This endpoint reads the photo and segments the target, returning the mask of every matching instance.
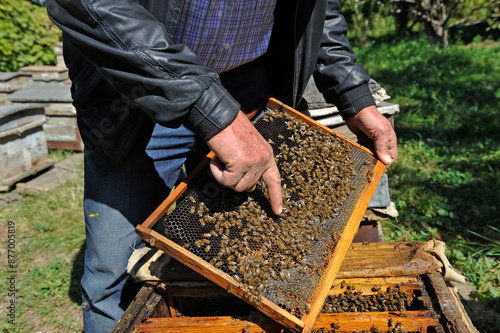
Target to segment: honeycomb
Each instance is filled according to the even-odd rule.
[[[175,207],[164,219],[165,236],[229,276],[245,291],[245,298],[259,306],[263,296],[298,318],[309,312],[310,305],[317,288],[321,283],[332,254],[365,186],[371,181],[373,169],[376,161],[371,154],[332,134],[327,133],[291,116],[287,112],[268,110],[253,124],[273,148],[282,180],[283,212],[279,217],[272,213],[265,184],[258,183],[255,191],[239,193],[222,186],[213,178],[208,168],[197,175]]]

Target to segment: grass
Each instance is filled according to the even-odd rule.
[[[82,201],[83,187],[83,176],[49,193],[25,197],[0,211],[0,219],[6,229],[8,221],[13,221],[15,225],[16,246],[15,250],[16,292],[15,297],[9,297],[5,292],[9,287],[7,278],[0,279],[0,290],[2,290],[2,305],[14,299],[16,303],[16,325],[11,325],[4,305],[0,309],[0,325],[2,332],[81,332],[82,326],[80,305],[81,297],[79,282],[82,272],[82,258],[85,233],[84,229]],[[56,151],[51,154],[51,158],[58,161],[69,154]],[[7,276],[9,269],[2,264],[2,277]],[[7,240],[2,236],[2,244],[7,244]],[[83,174],[83,168],[79,171]]]
[[[447,244],[447,254],[453,265],[465,274],[478,290],[476,297],[496,313],[496,318],[487,318],[488,325],[476,324],[482,332],[500,332],[500,265],[498,260],[500,249],[500,218],[497,211],[500,201],[500,79],[500,43],[495,41],[477,41],[468,45],[453,44],[446,50],[428,44],[424,37],[415,37],[405,40],[386,36],[357,48],[358,57],[370,73],[388,92],[392,97],[391,101],[399,104],[402,112],[395,117],[400,157],[390,171],[391,195],[400,213],[400,218],[384,223],[384,232],[389,240],[417,240],[424,241],[434,238],[443,239]]]

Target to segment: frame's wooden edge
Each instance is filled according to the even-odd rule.
[[[354,237],[356,231],[372,196],[379,181],[382,176],[385,169],[385,165],[377,160],[373,173],[372,179],[363,190],[357,203],[342,233],[342,235],[333,252],[332,257],[337,257],[344,258]],[[338,260],[330,260],[329,264],[326,269],[326,274],[314,297],[311,303],[311,307],[310,312],[301,318],[305,323],[303,330],[304,333],[312,332],[316,320],[321,311],[322,307],[342,262]]]
[[[338,133],[334,130],[324,125],[319,123],[313,119],[296,110],[285,104],[271,97],[266,105],[266,106],[273,109],[284,109],[290,114],[296,118],[303,121],[309,125],[320,128],[324,132],[330,133],[341,139],[362,150],[369,153],[370,155],[374,156],[373,152],[367,148],[352,140]]]
[[[265,298],[262,299],[260,305],[258,305],[247,297],[245,297],[245,290],[241,289],[239,283],[226,273],[214,267],[205,261],[196,257],[192,253],[153,230],[138,224],[136,231],[142,239],[170,255],[174,258],[192,269],[239,298],[250,304],[271,318],[294,331],[301,331],[305,324],[302,320],[292,315],[269,300]]]
[[[228,316],[222,316],[218,317],[158,318],[150,318],[146,322],[137,324],[135,327],[139,332],[149,333],[164,332],[167,327],[169,332],[211,332],[230,333],[241,332],[245,330],[248,332],[257,332],[276,333],[285,331],[283,327],[267,318],[263,318],[259,320],[240,318],[235,318]],[[417,331],[429,327],[437,327],[439,324],[439,319],[435,317],[431,311],[406,311],[403,317],[401,312],[346,313],[336,314],[321,314],[314,328],[316,330],[331,330],[334,323],[340,326],[337,332],[350,332],[363,329],[367,330],[374,326],[383,331],[392,329],[399,322],[402,329],[409,331]],[[394,326],[389,325],[390,319],[394,322]]]

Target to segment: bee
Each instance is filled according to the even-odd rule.
[[[208,245],[205,247],[205,252],[209,252],[211,247],[212,246]]]
[[[190,209],[190,214],[194,214],[196,211],[196,209],[193,205]]]
[[[197,202],[196,201],[194,197],[193,196],[189,196],[189,200],[193,203]]]
[[[381,290],[381,288],[377,286],[372,287],[371,289],[373,292],[377,292]]]
[[[202,240],[199,240],[195,241],[195,243],[196,247],[200,248],[203,244],[203,241]]]

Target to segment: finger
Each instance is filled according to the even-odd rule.
[[[393,164],[396,160],[398,156],[397,143],[396,135],[393,130],[379,137],[374,139],[375,152],[382,163],[389,165]]]
[[[282,196],[281,187],[281,180],[278,168],[275,163],[273,166],[265,171],[262,176],[262,181],[266,184],[270,200],[271,207],[274,213],[277,215],[281,214],[283,210]]]
[[[227,187],[232,188],[237,184],[239,179],[234,173],[227,170],[225,164],[218,158],[216,157],[210,161],[210,169],[214,178],[218,182],[222,185]]]

